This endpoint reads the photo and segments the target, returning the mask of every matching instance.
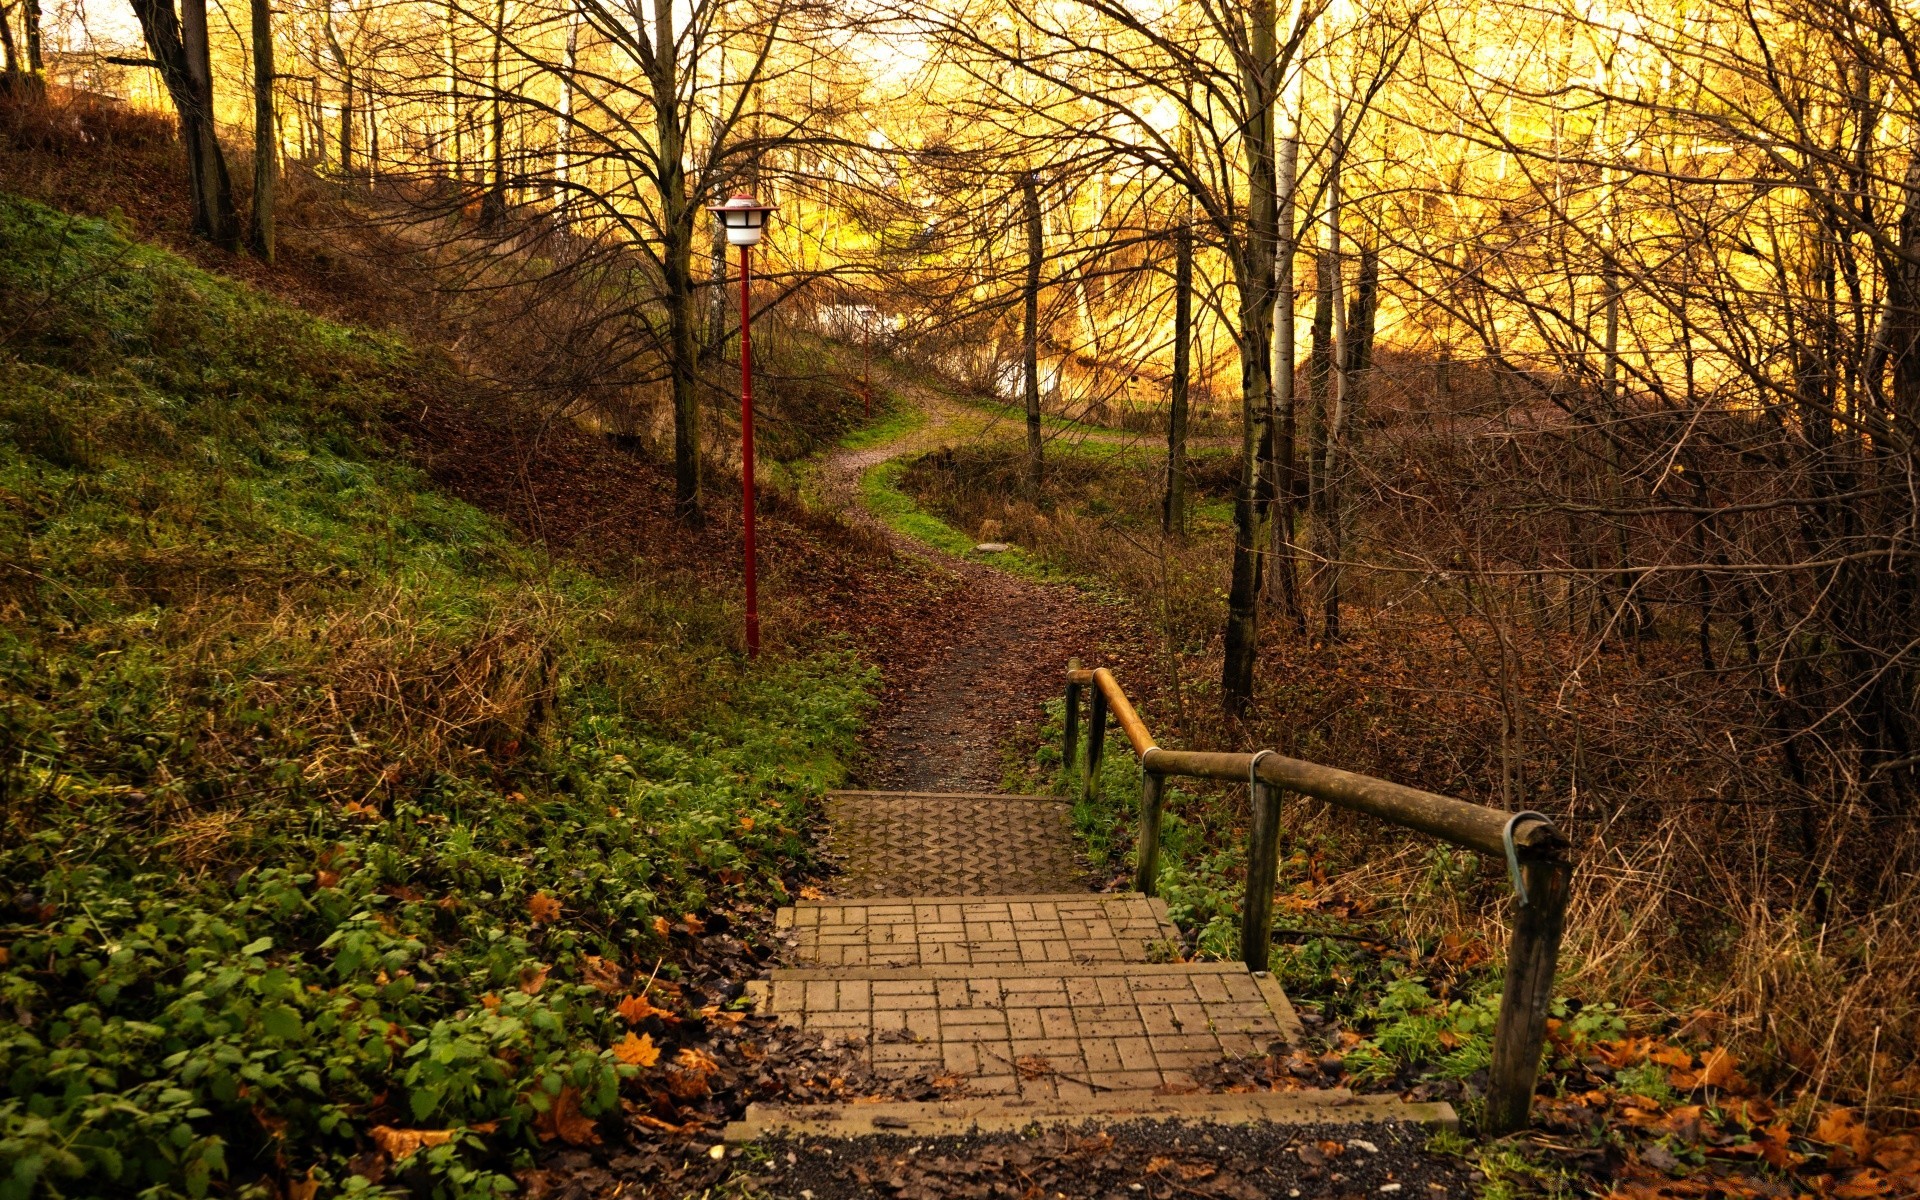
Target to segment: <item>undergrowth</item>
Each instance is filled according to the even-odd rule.
[[[0,814],[0,999],[12,1016],[0,1029],[0,1197],[334,1194],[381,1190],[352,1165],[396,1132],[424,1134],[383,1186],[445,1197],[502,1194],[543,1138],[616,1110],[627,1066],[613,1055],[619,979],[674,974],[669,939],[785,889],[779,872],[807,855],[801,831],[807,797],[836,782],[874,680],[850,657],[765,662],[749,673],[727,651],[720,610],[685,583],[603,579],[546,558],[476,510],[440,495],[381,442],[382,414],[437,367],[405,346],[303,316],[128,239],[108,225],[0,196]]]

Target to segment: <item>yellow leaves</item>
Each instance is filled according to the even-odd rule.
[[[488,1011],[497,1011],[501,1003],[500,997],[495,993],[489,992],[481,997],[480,1005]]]
[[[656,916],[652,922],[655,933],[662,938],[666,938],[670,936],[672,930],[671,925],[665,916]]]
[[[742,832],[751,832],[755,826],[755,819],[750,816],[742,816],[739,821],[739,827]]]
[[[404,1160],[423,1148],[447,1144],[458,1135],[454,1130],[431,1130],[401,1129],[383,1125],[375,1125],[369,1130],[369,1134],[382,1151],[395,1161]]]
[[[716,1005],[710,1005],[700,1009],[700,1015],[710,1023],[728,1026],[736,1026],[745,1020],[745,1014],[727,1011]]]
[[[1681,1070],[1690,1069],[1693,1064],[1693,1056],[1685,1050],[1662,1044],[1652,1048],[1647,1055],[1649,1061]]]
[[[378,821],[383,817],[378,807],[358,801],[350,801],[344,807],[345,814],[354,818]]]
[[[550,924],[559,920],[562,912],[562,906],[558,901],[543,891],[535,894],[530,898],[528,905],[529,915],[536,924]]]
[[[653,1066],[660,1058],[660,1050],[653,1042],[650,1035],[635,1035],[630,1031],[622,1041],[611,1048],[616,1059],[623,1064],[644,1069]]]
[[[799,899],[816,901],[824,899],[824,894],[820,888],[812,885],[805,885],[800,888],[798,893]]]

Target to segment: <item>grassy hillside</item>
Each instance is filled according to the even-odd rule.
[[[837,780],[873,681],[853,657],[814,654],[742,670],[726,646],[725,610],[689,583],[632,574],[613,581],[552,560],[479,511],[442,494],[382,440],[383,415],[436,369],[404,346],[306,317],[126,238],[110,226],[0,195],[0,973],[1,1196],[326,1195],[374,1186],[354,1171],[385,1151],[397,1182],[429,1195],[494,1195],[540,1143],[617,1109],[622,1080],[646,1068],[613,1007],[657,970],[672,975],[668,939],[782,890],[779,871],[807,854],[800,833],[806,797]]]

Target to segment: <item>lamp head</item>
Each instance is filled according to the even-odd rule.
[[[760,241],[768,216],[776,206],[759,204],[752,196],[734,195],[723,204],[707,206],[719,221],[729,244],[735,246],[754,246]]]

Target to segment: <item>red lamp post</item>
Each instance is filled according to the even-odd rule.
[[[707,206],[716,216],[729,244],[740,248],[741,431],[745,608],[745,635],[749,657],[757,657],[759,646],[759,625],[755,539],[755,500],[751,347],[750,342],[750,249],[760,241],[766,221],[774,206],[760,204],[751,196],[735,195],[722,205]]]

